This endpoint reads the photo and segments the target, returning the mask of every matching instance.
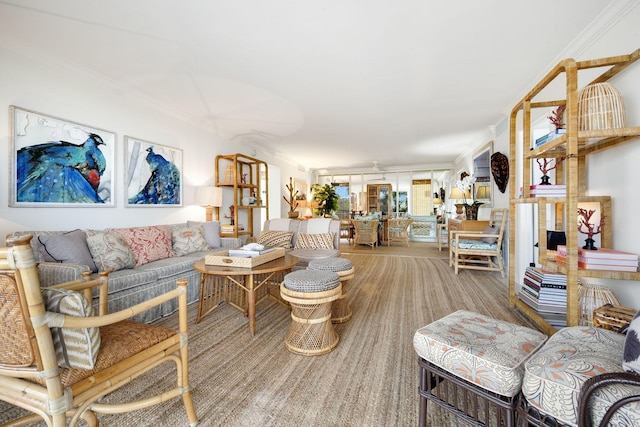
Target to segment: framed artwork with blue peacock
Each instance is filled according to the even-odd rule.
[[[114,178],[116,133],[10,105],[11,147],[9,205],[13,207],[115,207],[114,195],[115,183]]]
[[[125,207],[159,207],[163,206],[172,207],[182,206],[182,161],[183,155],[182,150],[134,138],[129,136],[125,136],[126,148],[126,160],[125,178],[126,196]]]

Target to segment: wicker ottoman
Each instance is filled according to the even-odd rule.
[[[492,425],[515,426],[517,396],[520,392],[524,373],[524,364],[530,355],[543,345],[547,337],[538,331],[467,311],[457,311],[416,331],[413,341],[414,347],[419,356],[421,376],[419,389],[420,399],[419,426],[425,426],[427,421],[427,398],[473,425]]]
[[[331,303],[340,297],[342,293],[339,277],[337,273],[328,271],[300,270],[286,275],[281,286],[281,297],[291,304],[291,314],[292,322],[285,336],[285,345],[291,352],[304,355],[318,355],[330,352],[338,345],[339,337],[331,322]]]
[[[343,323],[349,320],[352,316],[352,310],[347,300],[346,285],[350,279],[354,277],[354,269],[351,261],[344,258],[327,258],[309,261],[308,270],[329,271],[337,273],[342,286],[342,293],[340,297],[332,303],[332,312],[331,319],[332,323]]]

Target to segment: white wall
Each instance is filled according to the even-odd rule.
[[[622,145],[587,157],[587,195],[608,195],[612,197],[612,218],[606,219],[607,227],[611,227],[613,234],[613,247],[617,249],[640,254],[640,227],[637,214],[640,210],[640,199],[637,194],[640,159],[640,137]],[[564,57],[573,57],[579,60],[586,60],[612,56],[629,54],[640,47],[640,6],[636,5],[613,26],[598,36],[597,41],[591,41],[574,52],[570,52]],[[640,126],[640,60],[610,81],[619,91],[624,99],[628,126]],[[623,305],[640,309],[640,282],[632,281],[586,279],[590,283],[603,284],[612,289]],[[510,157],[508,117],[502,122],[498,124],[494,140],[494,152],[499,151]],[[524,254],[518,263],[526,265],[530,259],[529,255],[534,241],[518,238],[518,252]],[[509,207],[509,188],[503,195],[493,185],[494,207]],[[454,171],[461,169],[471,170],[472,149],[462,158],[458,159]],[[523,206],[519,211],[519,226],[529,228],[533,216]],[[546,95],[548,99],[561,99],[564,95],[560,87],[558,93]],[[511,175],[509,185],[520,185],[516,178]],[[579,88],[588,83],[590,79],[582,78],[579,83]],[[545,68],[540,70],[541,76],[550,69]],[[479,141],[477,149],[487,141]],[[514,98],[514,105],[520,100]],[[511,111],[504,111],[507,116]],[[505,252],[508,253],[508,242]]]
[[[195,186],[213,183],[215,174],[215,156],[219,154],[251,153],[251,149],[241,144],[224,141],[190,123],[186,123],[136,99],[103,81],[54,62],[30,58],[14,51],[0,48],[2,66],[0,111],[5,111],[0,117],[0,160],[4,165],[0,170],[0,237],[16,230],[66,230],[76,228],[100,228],[184,222],[189,219],[204,220],[205,213],[203,207],[192,205]],[[115,207],[57,208],[8,208],[9,198],[10,130],[8,112],[10,104],[16,106],[79,123],[116,132]],[[183,208],[148,208],[125,207],[124,168],[125,160],[124,135],[134,137],[183,150]],[[259,153],[254,156],[278,167],[288,177],[291,172],[302,173],[295,167],[267,153]],[[227,210],[232,200],[225,200],[223,209]],[[271,198],[281,199],[280,194],[271,194]]]

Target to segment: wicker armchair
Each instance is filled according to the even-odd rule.
[[[197,420],[188,384],[187,322],[186,280],[179,280],[177,289],[125,310],[110,314],[106,314],[107,273],[92,281],[87,274],[85,279],[45,288],[47,293],[58,293],[72,298],[86,309],[87,317],[56,313],[44,299],[30,242],[31,236],[7,240],[9,247],[0,249],[0,320],[2,327],[0,338],[0,399],[33,413],[13,422],[9,425],[23,425],[44,420],[48,426],[76,425],[81,418],[89,425],[98,425],[97,413],[121,413],[148,407],[178,397],[182,397],[190,425],[197,425]],[[100,402],[101,398],[165,362],[174,362],[177,370],[177,386],[170,390],[161,390],[157,395],[133,402],[106,404]],[[179,307],[179,331],[149,324],[125,320],[156,305],[177,298]],[[95,359],[87,368],[60,367],[60,353],[69,357],[75,345],[74,357],[81,358],[93,352]],[[87,330],[94,334],[99,327],[99,337],[84,346],[74,339],[61,345],[58,333],[66,331],[75,337]],[[90,316],[92,288],[98,286],[100,295],[99,316]],[[59,351],[63,346],[66,351],[56,354],[56,344]]]
[[[492,209],[490,219],[490,223],[494,231],[472,232],[474,231],[460,231],[450,232],[449,262],[455,269],[455,274],[458,274],[459,269],[469,269],[491,271],[499,271],[503,279],[505,276],[504,267],[502,259],[501,250],[502,243],[507,217],[507,209],[503,208]]]
[[[378,243],[378,230],[379,220],[363,219],[353,219],[352,222],[354,226],[355,234],[354,241],[354,245],[361,244],[371,246],[372,251]]]
[[[408,218],[396,218],[392,219],[389,219],[387,225],[387,242],[389,247],[392,241],[404,243],[409,247],[410,246],[409,239],[409,228],[414,219]]]
[[[585,381],[581,389],[579,404],[579,427],[590,427],[594,426],[590,410],[590,401],[592,395],[602,388],[612,384],[620,386],[621,385],[634,386],[638,392],[637,387],[640,387],[640,374],[627,372],[616,372],[597,375]],[[632,404],[634,402],[640,402],[640,394],[636,394],[631,396],[625,396],[621,397],[607,409],[598,426],[603,427],[608,426],[612,418],[616,412],[626,405]]]

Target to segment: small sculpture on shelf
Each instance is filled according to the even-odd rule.
[[[295,188],[292,177],[290,177],[290,183],[285,186],[289,192],[289,198],[283,195],[283,199],[289,204],[290,208],[288,215],[289,218],[296,218],[299,216],[299,212],[296,210],[299,204],[298,200],[296,198],[299,192]]]
[[[229,206],[230,214],[230,216],[224,215],[225,218],[230,219],[230,225],[234,225],[235,223],[235,207],[236,206],[233,205]]]
[[[547,117],[555,127],[557,129],[561,129],[565,127],[564,120],[564,112],[567,106],[563,105],[559,105],[555,110],[553,110],[551,115]]]
[[[555,159],[542,158],[544,159],[536,159],[538,164],[539,168],[543,175],[541,178],[541,185],[550,185],[548,173],[552,170],[556,169],[560,165],[564,159],[564,156],[559,158]]]
[[[602,233],[602,227],[604,224],[604,218],[602,217],[599,224],[597,225],[590,222],[592,217],[597,210],[589,210],[581,208],[578,208],[578,231],[584,234],[587,234],[588,237],[585,241],[585,246],[583,246],[583,249],[590,250],[597,250],[594,244],[593,236]]]

